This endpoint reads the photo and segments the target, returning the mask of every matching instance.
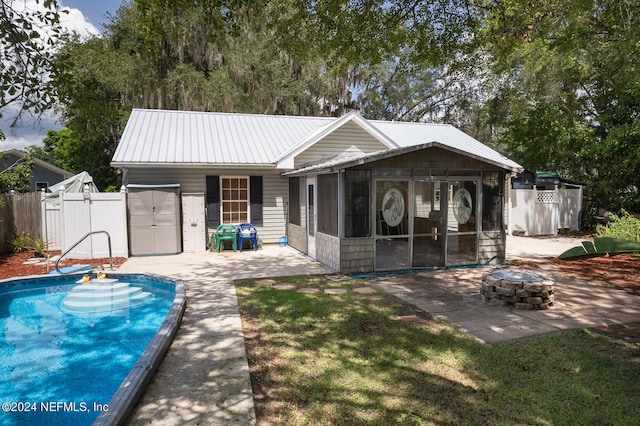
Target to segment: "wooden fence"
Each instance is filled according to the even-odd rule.
[[[0,236],[0,252],[3,253],[13,250],[10,246],[10,241],[13,236],[24,234],[36,239],[42,238],[42,228],[41,195],[38,191],[31,193],[0,194]]]

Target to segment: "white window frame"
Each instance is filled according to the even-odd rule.
[[[233,223],[237,224],[246,222],[251,224],[250,209],[250,176],[232,176],[228,175],[226,176],[220,176],[220,223]],[[241,188],[235,189],[231,187],[225,189],[224,182],[230,180],[244,181],[246,185],[246,199],[227,199],[226,196],[225,191],[239,191],[245,188]],[[235,202],[245,203],[246,207],[246,220],[235,220],[236,218],[240,218],[243,212],[239,211],[235,213],[232,209],[229,213],[225,213],[225,203],[234,203]]]

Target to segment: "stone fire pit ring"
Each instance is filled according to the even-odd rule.
[[[548,309],[553,305],[555,297],[554,281],[544,277],[534,272],[520,269],[499,269],[483,275],[481,288],[480,292],[484,301],[503,306],[512,306],[516,309],[523,310],[543,310]]]

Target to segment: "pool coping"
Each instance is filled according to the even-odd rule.
[[[108,411],[103,411],[94,422],[94,426],[123,425],[134,409],[138,401],[144,393],[154,373],[162,362],[165,355],[172,343],[180,325],[186,306],[187,301],[185,293],[183,280],[150,273],[121,273],[109,271],[109,275],[114,276],[141,275],[165,281],[173,281],[175,288],[175,296],[173,302],[165,319],[153,338],[112,397],[108,404]]]

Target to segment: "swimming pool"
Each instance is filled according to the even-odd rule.
[[[84,282],[81,275],[32,277],[0,281],[0,404],[0,425],[57,425],[112,424],[123,421],[131,412],[174,337],[186,306],[182,281],[146,274],[123,274],[108,271],[108,277]]]

